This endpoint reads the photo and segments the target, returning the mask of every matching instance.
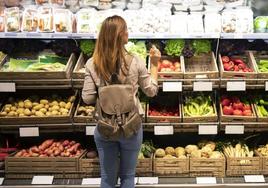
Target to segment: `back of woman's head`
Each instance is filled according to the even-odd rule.
[[[109,80],[111,75],[116,72],[117,66],[121,66],[121,64],[126,64],[125,59],[126,50],[124,46],[127,42],[128,35],[127,32],[127,26],[125,21],[122,17],[118,16],[112,16],[104,20],[101,27],[94,52],[93,56],[93,60],[95,67],[96,71],[101,78],[107,81]]]

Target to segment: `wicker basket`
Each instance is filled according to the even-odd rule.
[[[10,156],[6,158],[5,163],[5,169],[6,177],[9,178],[31,178],[36,175],[43,175],[45,174],[50,175],[54,175],[56,179],[57,178],[78,178],[79,168],[79,158],[83,155],[84,151],[80,156],[68,158],[69,157],[40,157],[42,158],[36,157],[18,157]]]
[[[243,59],[246,64],[254,71],[252,72],[242,72],[226,71],[224,70],[223,63],[221,57],[222,57],[220,53],[219,56],[219,61],[220,65],[219,66],[220,68],[221,78],[226,79],[255,79],[257,78],[256,66],[254,62],[254,58],[252,52],[248,51],[247,50],[246,55],[242,56],[231,56],[234,58],[238,58]],[[246,83],[247,84],[256,84],[256,81],[249,81],[247,80]],[[226,85],[227,83],[227,81],[223,81],[222,79],[221,83],[222,85]]]
[[[137,165],[136,168],[136,176],[140,177],[144,177],[149,176],[150,178],[153,174],[153,156],[152,154],[151,158],[138,159]]]
[[[265,81],[263,80],[259,80],[260,79],[267,79],[268,81],[268,72],[260,72],[260,70],[259,70],[257,62],[261,59],[268,60],[268,55],[266,54],[267,55],[258,54],[257,52],[253,51],[252,54],[253,54],[252,56],[252,60],[255,66],[257,73],[257,79],[258,77],[257,84],[265,84]]]
[[[222,158],[217,159],[213,159],[205,158],[207,159],[201,158],[190,158],[190,176],[193,177],[203,176],[220,177],[224,177],[225,175],[225,167],[226,163],[224,155]]]
[[[180,159],[176,158],[172,159],[168,159],[158,158],[154,157],[153,164],[154,175],[156,176],[160,176],[179,177],[188,177],[189,175],[189,157],[188,157],[184,159]]]

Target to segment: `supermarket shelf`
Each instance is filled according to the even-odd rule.
[[[221,39],[268,39],[268,33],[250,33],[246,34],[240,33],[221,33],[220,36]]]

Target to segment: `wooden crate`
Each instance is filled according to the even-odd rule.
[[[219,56],[219,63],[221,78],[225,79],[255,79],[257,78],[257,74],[254,61],[252,52],[248,51],[247,50],[246,55],[240,56],[231,56],[234,58],[239,58],[243,60],[253,71],[254,72],[242,72],[226,71],[224,70],[223,63],[221,57],[222,57],[220,53]],[[246,80],[248,81],[245,82],[248,84],[255,84],[256,82],[255,80],[251,81]],[[222,79],[221,84],[226,85],[227,83],[227,81],[223,81]]]
[[[31,178],[35,175],[42,175],[46,174],[55,175],[55,178],[61,178],[65,177],[74,178],[78,178],[79,166],[79,158],[83,155],[84,151],[80,156],[76,157],[69,158],[67,157],[41,157],[43,158],[35,157],[18,157],[10,156],[6,158],[5,163],[5,169],[6,177],[11,178]]]
[[[253,122],[257,121],[257,118],[256,113],[254,107],[254,106],[252,103],[251,106],[253,114],[253,116],[242,116],[228,115],[224,115],[223,112],[222,106],[220,102],[220,107],[221,121],[224,122],[240,121],[247,122]]]
[[[191,58],[184,58],[185,71],[184,75],[184,79],[215,79],[219,78],[219,71],[217,66],[216,59],[213,51],[209,53],[201,55],[197,55]],[[192,84],[192,81],[185,81],[185,84]],[[217,82],[212,82],[215,84],[217,84]]]
[[[72,121],[72,116],[75,110],[74,105],[75,102],[73,102],[70,110],[67,116],[58,116],[40,117],[0,117],[0,124],[8,124],[6,125],[14,124],[19,124],[17,123],[24,124],[44,124],[49,123],[53,124],[58,123],[68,123]],[[72,92],[69,92],[68,93],[71,97]],[[3,109],[4,104],[2,107],[1,105],[1,112]],[[77,90],[74,95],[77,96]],[[65,95],[66,95],[66,91],[65,90]],[[64,96],[64,93],[62,93],[63,94]],[[17,96],[19,96],[18,94]]]
[[[259,122],[268,122],[268,116],[266,117],[260,117],[260,115],[258,111],[257,106],[256,104],[253,104],[255,112],[256,112],[257,120]]]
[[[262,172],[262,161],[260,157],[259,156],[253,157],[241,157],[237,158],[233,157],[228,157],[225,153],[226,159],[226,175],[229,176],[237,176],[250,175],[254,175],[261,174]],[[241,164],[241,160],[246,160],[250,162],[247,164]]]
[[[183,56],[178,57],[166,56],[161,56],[161,60],[160,61],[164,60],[168,60],[174,62],[179,62],[181,65],[181,72],[158,72],[158,78],[161,79],[183,79],[185,67],[184,66],[184,60]],[[148,67],[149,73],[150,71],[150,67],[151,63],[150,62],[150,58],[148,58],[149,60]]]
[[[74,53],[72,53],[67,63],[66,64],[65,69],[62,71],[52,71],[46,72],[42,71],[38,72],[0,72],[0,79],[5,80],[9,80],[16,79],[20,80],[39,79],[62,79],[71,78],[72,69],[74,68],[74,63],[75,65],[76,58]],[[1,62],[0,63],[0,70],[8,60],[8,57],[7,57]]]
[[[214,177],[225,177],[225,167],[226,163],[224,155],[223,157],[218,159],[200,158],[190,158],[190,176],[193,177],[205,176]]]
[[[79,57],[75,66],[74,69],[72,76],[73,79],[83,79],[84,81],[85,73],[85,72],[78,71],[82,68],[84,68],[86,63],[88,59],[83,53],[80,53]]]
[[[152,154],[151,158],[138,159],[136,169],[136,176],[140,177],[144,177],[148,176],[151,177],[153,174],[153,156]]]
[[[256,155],[260,157],[261,163],[262,165],[261,170],[262,170],[261,174],[266,175],[268,175],[268,156],[264,156],[256,150],[255,151]]]
[[[184,159],[180,159],[176,158],[172,159],[168,159],[158,158],[154,157],[153,164],[153,168],[154,174],[155,176],[159,176],[180,177],[188,177],[189,175],[189,157],[188,157]]]
[[[80,176],[81,178],[92,177],[99,177],[100,175],[100,169],[99,158],[91,159],[85,158],[86,154],[85,152],[79,160],[79,170]]]
[[[77,113],[79,107],[83,104],[84,104],[81,98],[80,97],[79,102],[77,106],[74,114],[73,121],[76,123],[92,123],[96,122],[94,118],[92,117],[94,116],[78,116]]]
[[[212,100],[213,110],[214,108],[215,115],[207,116],[199,116],[193,117],[185,116],[184,113],[184,104],[182,104],[182,121],[187,123],[196,122],[216,122],[218,119],[217,111],[216,107],[215,102],[216,101]],[[213,99],[212,95],[211,98]],[[187,94],[189,94],[188,92]]]
[[[257,72],[257,79],[258,77],[257,84],[265,84],[265,80],[259,80],[260,79],[267,79],[268,81],[268,72],[261,72],[258,67],[258,65],[257,61],[258,63],[260,59],[263,59],[268,60],[268,54],[259,54],[255,51],[252,51],[252,60],[255,66],[255,68]]]

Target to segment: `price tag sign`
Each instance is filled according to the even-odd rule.
[[[27,127],[23,128],[19,128],[19,131],[20,137],[38,137],[39,135],[39,128],[37,127]]]
[[[135,186],[138,182],[138,177],[135,177],[134,182]],[[117,184],[120,185],[121,181],[121,180],[122,179],[118,178]]]
[[[246,183],[265,183],[265,179],[263,175],[245,175],[244,178]]]
[[[225,134],[244,134],[244,126],[240,125],[226,125],[225,130]]]
[[[4,178],[2,176],[0,179],[0,185],[2,185],[4,181]]]
[[[15,83],[0,83],[0,92],[16,92],[16,88]]]
[[[86,135],[94,135],[94,133],[96,126],[86,126]]]
[[[193,91],[212,91],[212,82],[194,82],[193,85]]]
[[[245,81],[236,81],[234,82],[227,82],[227,91],[245,91],[246,89],[246,85]]]
[[[53,182],[54,176],[34,176],[32,180],[32,185],[51,185]]]
[[[163,91],[166,92],[181,92],[182,90],[182,82],[163,82]]]
[[[158,184],[159,180],[158,177],[139,177],[138,180],[138,184]]]
[[[265,91],[268,91],[268,81],[266,81],[265,84]]]
[[[154,126],[154,134],[157,135],[172,135],[174,134],[174,130],[173,126]]]
[[[218,133],[218,129],[216,125],[199,125],[199,127],[198,134],[201,135],[216,135]]]
[[[82,181],[82,185],[100,185],[101,181],[101,178],[83,178]]]
[[[196,183],[199,184],[217,184],[216,178],[214,177],[196,177]]]

